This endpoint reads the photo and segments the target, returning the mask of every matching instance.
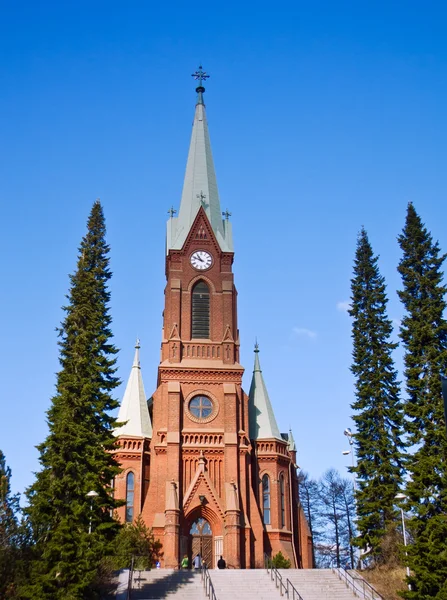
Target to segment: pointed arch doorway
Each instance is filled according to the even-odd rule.
[[[190,537],[192,553],[192,560],[199,552],[203,562],[205,562],[208,567],[213,568],[213,536],[210,524],[205,519],[200,517],[192,525],[190,531]]]

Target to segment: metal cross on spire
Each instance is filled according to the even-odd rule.
[[[199,82],[199,87],[203,87],[202,86],[203,81],[204,81],[210,77],[207,73],[203,71],[202,65],[199,65],[199,67],[197,71],[191,75],[193,78]]]
[[[205,195],[201,189],[200,194],[196,194],[196,197],[200,200],[203,205],[205,205],[206,193]]]
[[[222,211],[222,215],[225,219],[227,221],[230,219],[228,218],[232,216],[232,213],[227,210],[229,209],[226,209],[223,213]]]
[[[172,205],[171,207],[168,211],[168,213],[170,216],[170,218],[173,218],[174,216],[177,212],[178,211],[174,209]]]

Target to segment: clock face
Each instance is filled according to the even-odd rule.
[[[212,266],[212,257],[207,251],[198,250],[193,253],[190,258],[191,265],[198,270],[205,270]]]

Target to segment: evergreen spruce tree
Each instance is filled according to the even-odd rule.
[[[392,325],[387,315],[387,299],[385,282],[378,269],[378,257],[374,256],[366,231],[362,229],[358,238],[354,266],[354,275],[351,281],[351,306],[353,349],[353,362],[351,370],[355,377],[356,399],[351,406],[355,412],[353,417],[357,431],[354,436],[357,456],[357,466],[353,469],[357,476],[358,485],[356,493],[358,537],[355,544],[364,549],[370,548],[369,556],[377,563],[384,562],[381,544],[396,522],[395,497],[402,480],[402,405],[397,375],[391,354],[397,345],[391,341]]]
[[[447,445],[440,376],[447,371],[447,324],[444,317],[446,306],[445,296],[447,289],[442,283],[443,275],[441,268],[446,256],[440,253],[440,249],[422,222],[413,205],[409,203],[404,230],[398,239],[403,255],[398,268],[402,277],[403,289],[398,293],[406,312],[401,325],[400,334],[405,350],[404,358],[407,398],[405,405],[405,425],[409,443],[415,450],[408,460],[409,478],[406,489],[408,501],[407,507],[413,515],[409,523],[413,541],[408,548],[408,559],[412,575],[409,580],[413,590],[405,593],[405,597],[416,600],[447,599]]]
[[[16,567],[19,551],[19,526],[17,516],[20,510],[19,503],[19,494],[13,495],[11,492],[10,479],[11,481],[11,470],[6,464],[6,460],[4,455],[0,449],[0,598],[6,598],[13,597],[15,588],[16,571]]]
[[[29,585],[22,590],[24,597],[42,600],[62,598],[66,600],[97,598],[95,579],[102,556],[108,553],[119,526],[111,515],[118,504],[112,497],[111,482],[120,471],[111,451],[116,447],[112,430],[116,422],[109,412],[119,404],[110,395],[119,382],[115,375],[116,349],[111,342],[108,281],[111,277],[108,254],[109,248],[105,241],[105,225],[103,212],[100,202],[96,201],[89,216],[87,233],[81,242],[76,271],[70,278],[71,284],[64,320],[59,331],[60,360],[61,368],[57,376],[56,392],[48,413],[49,435],[39,447],[42,469],[28,492],[29,505],[27,513],[34,537],[35,547]],[[95,498],[89,498],[85,495],[92,490],[99,495]]]

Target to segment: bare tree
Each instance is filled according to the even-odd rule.
[[[326,568],[334,565],[338,567],[355,568],[355,556],[352,541],[356,534],[355,527],[355,505],[353,485],[351,480],[342,478],[336,470],[331,468],[324,474],[320,480],[314,480],[305,472],[300,472],[299,483],[300,499],[308,522],[312,539],[312,549],[315,566],[321,568]]]
[[[355,521],[356,509],[353,485],[349,479],[340,478],[340,494],[339,501],[344,514],[345,528],[345,533],[344,537],[348,540],[349,546],[350,568],[355,569],[355,562],[354,549],[352,543],[352,541],[355,536]]]
[[[341,556],[340,552],[341,542],[341,533],[343,514],[340,510],[340,477],[337,471],[331,468],[325,473],[320,481],[320,495],[323,508],[323,515],[327,523],[326,534],[326,548],[331,550],[330,554],[335,558],[336,566],[341,567]]]
[[[319,566],[315,550],[315,546],[318,542],[321,536],[322,518],[321,510],[319,485],[318,481],[311,479],[308,473],[301,471],[299,474],[299,494],[301,503],[306,516],[310,531],[312,542],[312,551],[313,563],[315,566]]]
[[[316,553],[319,558],[319,563],[325,566],[329,566],[335,563],[336,567],[355,567],[355,560],[352,540],[355,535],[355,506],[352,483],[347,479],[343,479],[335,469],[331,468],[324,474],[319,483],[320,504],[322,508],[322,516],[324,523],[324,534],[316,549]]]

